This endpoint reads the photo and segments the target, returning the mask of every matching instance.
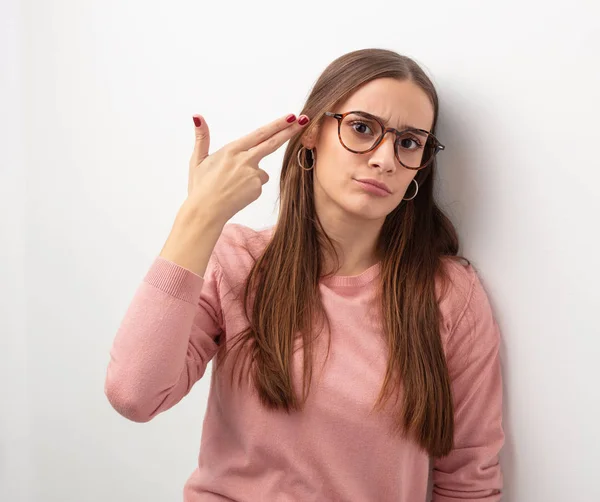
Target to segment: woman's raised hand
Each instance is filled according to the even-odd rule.
[[[294,114],[279,118],[226,145],[216,152],[209,154],[210,135],[208,125],[202,116],[194,115],[195,131],[195,145],[189,164],[188,189],[188,198],[185,203],[188,207],[218,212],[218,218],[226,221],[261,195],[263,186],[269,179],[268,173],[260,168],[258,164],[264,157],[276,150],[309,123],[308,117],[302,114],[297,120]]]

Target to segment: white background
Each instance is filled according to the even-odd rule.
[[[600,61],[599,7],[596,1],[410,2],[254,2],[32,1],[2,0],[0,10],[0,213],[2,244],[0,307],[0,501],[180,501],[183,484],[196,465],[209,381],[203,378],[180,404],[146,424],[131,423],[113,411],[102,390],[110,345],[135,290],[163,244],[187,189],[187,164],[193,145],[192,113],[203,113],[211,129],[212,151],[287,112],[298,113],[314,81],[329,62],[348,51],[369,47],[389,48],[417,59],[434,82],[442,100],[438,135],[447,147],[439,156],[439,198],[458,228],[464,253],[478,267],[502,329],[506,444],[502,454],[506,502],[590,502],[600,500],[600,390],[599,268],[598,264]],[[257,228],[274,223],[282,148],[261,163],[272,176],[261,197],[231,220]]]

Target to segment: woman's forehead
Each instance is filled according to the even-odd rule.
[[[369,82],[358,89],[343,103],[339,111],[341,113],[353,110],[358,110],[370,113],[380,118],[388,126],[400,129],[410,126],[428,130],[433,120],[433,107],[426,93],[412,82],[402,81],[387,78],[379,79]]]

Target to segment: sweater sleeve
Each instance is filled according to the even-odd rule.
[[[218,350],[219,336],[224,332],[219,290],[222,274],[214,251],[203,277],[159,256],[155,260],[137,290],[119,327],[110,350],[110,359],[107,369],[104,390],[111,405],[124,417],[137,422],[147,422],[159,413],[173,406],[188,394],[193,384],[203,376],[207,365]]]
[[[431,502],[456,502],[465,500],[483,502],[497,502],[501,500],[503,478],[499,461],[499,453],[504,443],[504,435],[502,423],[502,378],[499,351],[501,336],[485,291],[476,273],[469,267],[472,276],[469,296],[465,307],[448,339],[447,356],[454,401],[455,434],[453,450],[445,457],[434,459],[432,475],[433,486]]]

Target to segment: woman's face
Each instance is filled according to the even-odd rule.
[[[346,150],[338,138],[338,121],[332,117],[324,117],[319,130],[303,139],[303,144],[308,148],[316,147],[316,162],[314,176],[315,205],[320,217],[330,212],[333,218],[349,216],[369,220],[382,220],[397,207],[405,196],[412,197],[415,187],[411,182],[418,171],[405,168],[397,159],[394,152],[394,134],[388,133],[376,149],[367,153],[357,154]],[[388,78],[381,78],[369,82],[361,87],[336,109],[327,111],[342,113],[359,110],[379,117],[387,127],[394,127],[401,131],[407,125],[430,131],[434,115],[433,107],[427,95],[415,83]],[[391,194],[380,196],[370,193],[356,179],[371,178],[384,183],[389,187]],[[356,131],[360,133],[369,132],[364,126],[356,124]],[[412,143],[407,144],[413,149]]]

